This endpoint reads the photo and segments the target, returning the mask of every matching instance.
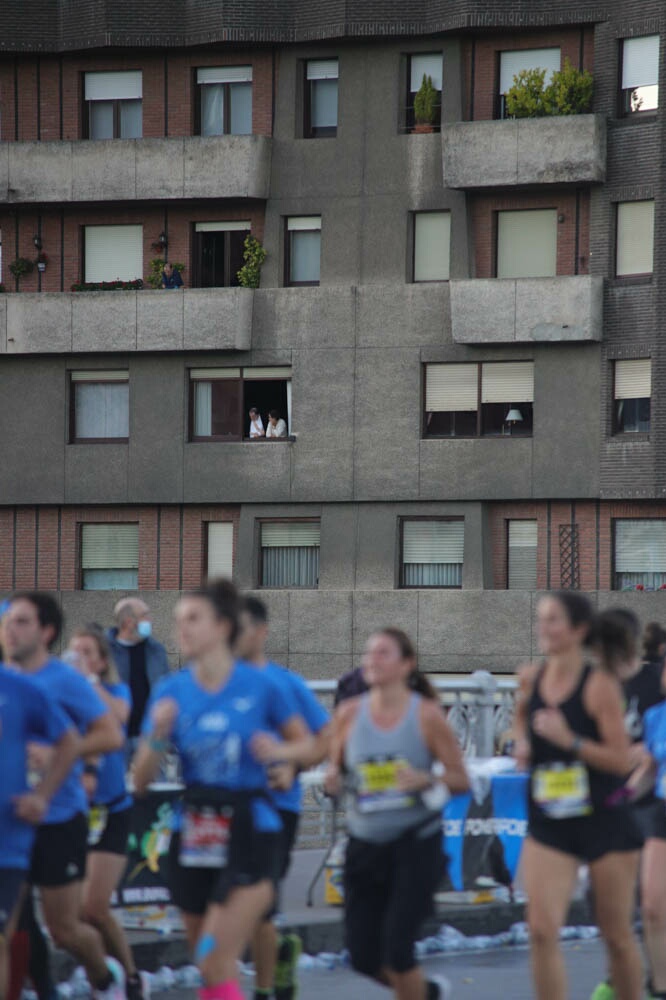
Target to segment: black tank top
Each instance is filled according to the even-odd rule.
[[[662,668],[660,664],[646,661],[642,665],[637,674],[622,683],[625,702],[625,725],[627,733],[633,743],[643,742],[643,718],[648,709],[663,701],[665,696],[662,690]]]
[[[577,763],[577,758],[570,752],[543,738],[534,731],[532,723],[534,713],[539,710],[550,707],[542,697],[540,688],[545,670],[545,666],[539,670],[528,704],[528,729],[531,746],[531,767],[533,772],[540,767],[568,765]],[[582,738],[600,742],[599,731],[596,722],[586,710],[583,697],[585,687],[594,669],[588,664],[583,667],[578,685],[565,701],[556,706],[561,711],[573,733]],[[585,765],[589,778],[590,803],[594,812],[598,811],[607,805],[609,799],[623,784],[622,778]],[[533,798],[533,783],[530,782],[530,804],[535,805]]]

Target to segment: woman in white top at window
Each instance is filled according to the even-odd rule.
[[[250,426],[249,435],[251,439],[261,438],[266,436],[262,419],[257,409],[253,407],[249,410]]]
[[[266,430],[266,438],[281,438],[283,439],[287,437],[287,426],[285,421],[280,416],[279,411],[275,410],[271,410],[269,413],[269,421]]]

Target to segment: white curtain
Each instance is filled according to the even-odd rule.
[[[208,136],[222,135],[224,130],[224,84],[206,84],[201,86],[201,136]]]
[[[212,434],[212,382],[196,381],[194,384],[195,395],[194,406],[194,433],[195,437],[210,437]]]
[[[288,434],[292,434],[292,385],[291,380],[286,381],[287,405],[287,426]]]
[[[301,231],[292,233],[291,242],[291,280],[298,282],[319,282],[320,275],[321,231]]]
[[[462,587],[462,563],[447,564],[439,563],[418,564],[414,563],[404,563],[404,585],[410,587]]]
[[[91,438],[129,438],[129,387],[128,383],[112,384],[96,384],[77,384],[75,392],[76,437],[80,439]]]
[[[319,547],[312,546],[276,547],[262,547],[262,587],[302,587],[317,588],[319,573]]]

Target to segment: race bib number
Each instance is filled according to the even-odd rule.
[[[357,766],[358,779],[357,804],[360,812],[367,813],[409,808],[415,804],[415,798],[413,793],[406,792],[398,788],[398,775],[401,770],[409,766],[407,760],[399,758],[364,762]]]
[[[589,815],[592,811],[587,767],[580,763],[570,765],[560,764],[537,767],[532,774],[532,794],[535,802],[546,816],[553,819],[571,818]]]
[[[195,868],[222,868],[227,865],[233,811],[229,806],[219,810],[211,807],[189,805],[185,809],[181,834],[179,859],[181,866]]]
[[[95,846],[99,844],[106,829],[108,821],[108,810],[106,806],[100,805],[98,806],[93,806],[90,810],[88,818],[88,846]]]

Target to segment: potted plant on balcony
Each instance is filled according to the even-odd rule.
[[[507,115],[512,118],[531,118],[535,117],[577,115],[586,113],[591,107],[593,92],[593,77],[589,71],[576,69],[567,58],[562,69],[554,73],[550,82],[545,82],[546,70],[537,68],[524,70],[514,76],[513,85],[505,94]]]
[[[424,74],[422,82],[414,98],[414,112],[415,124],[412,130],[415,133],[433,133],[434,125],[436,118],[438,93],[435,88],[431,77]]]
[[[267,251],[256,237],[248,235],[244,242],[243,258],[244,263],[237,274],[240,287],[259,289],[261,268],[267,255]]]
[[[20,280],[23,276],[32,273],[34,266],[33,261],[24,257],[16,257],[9,265],[9,269],[15,278],[16,280],[18,290]]]

